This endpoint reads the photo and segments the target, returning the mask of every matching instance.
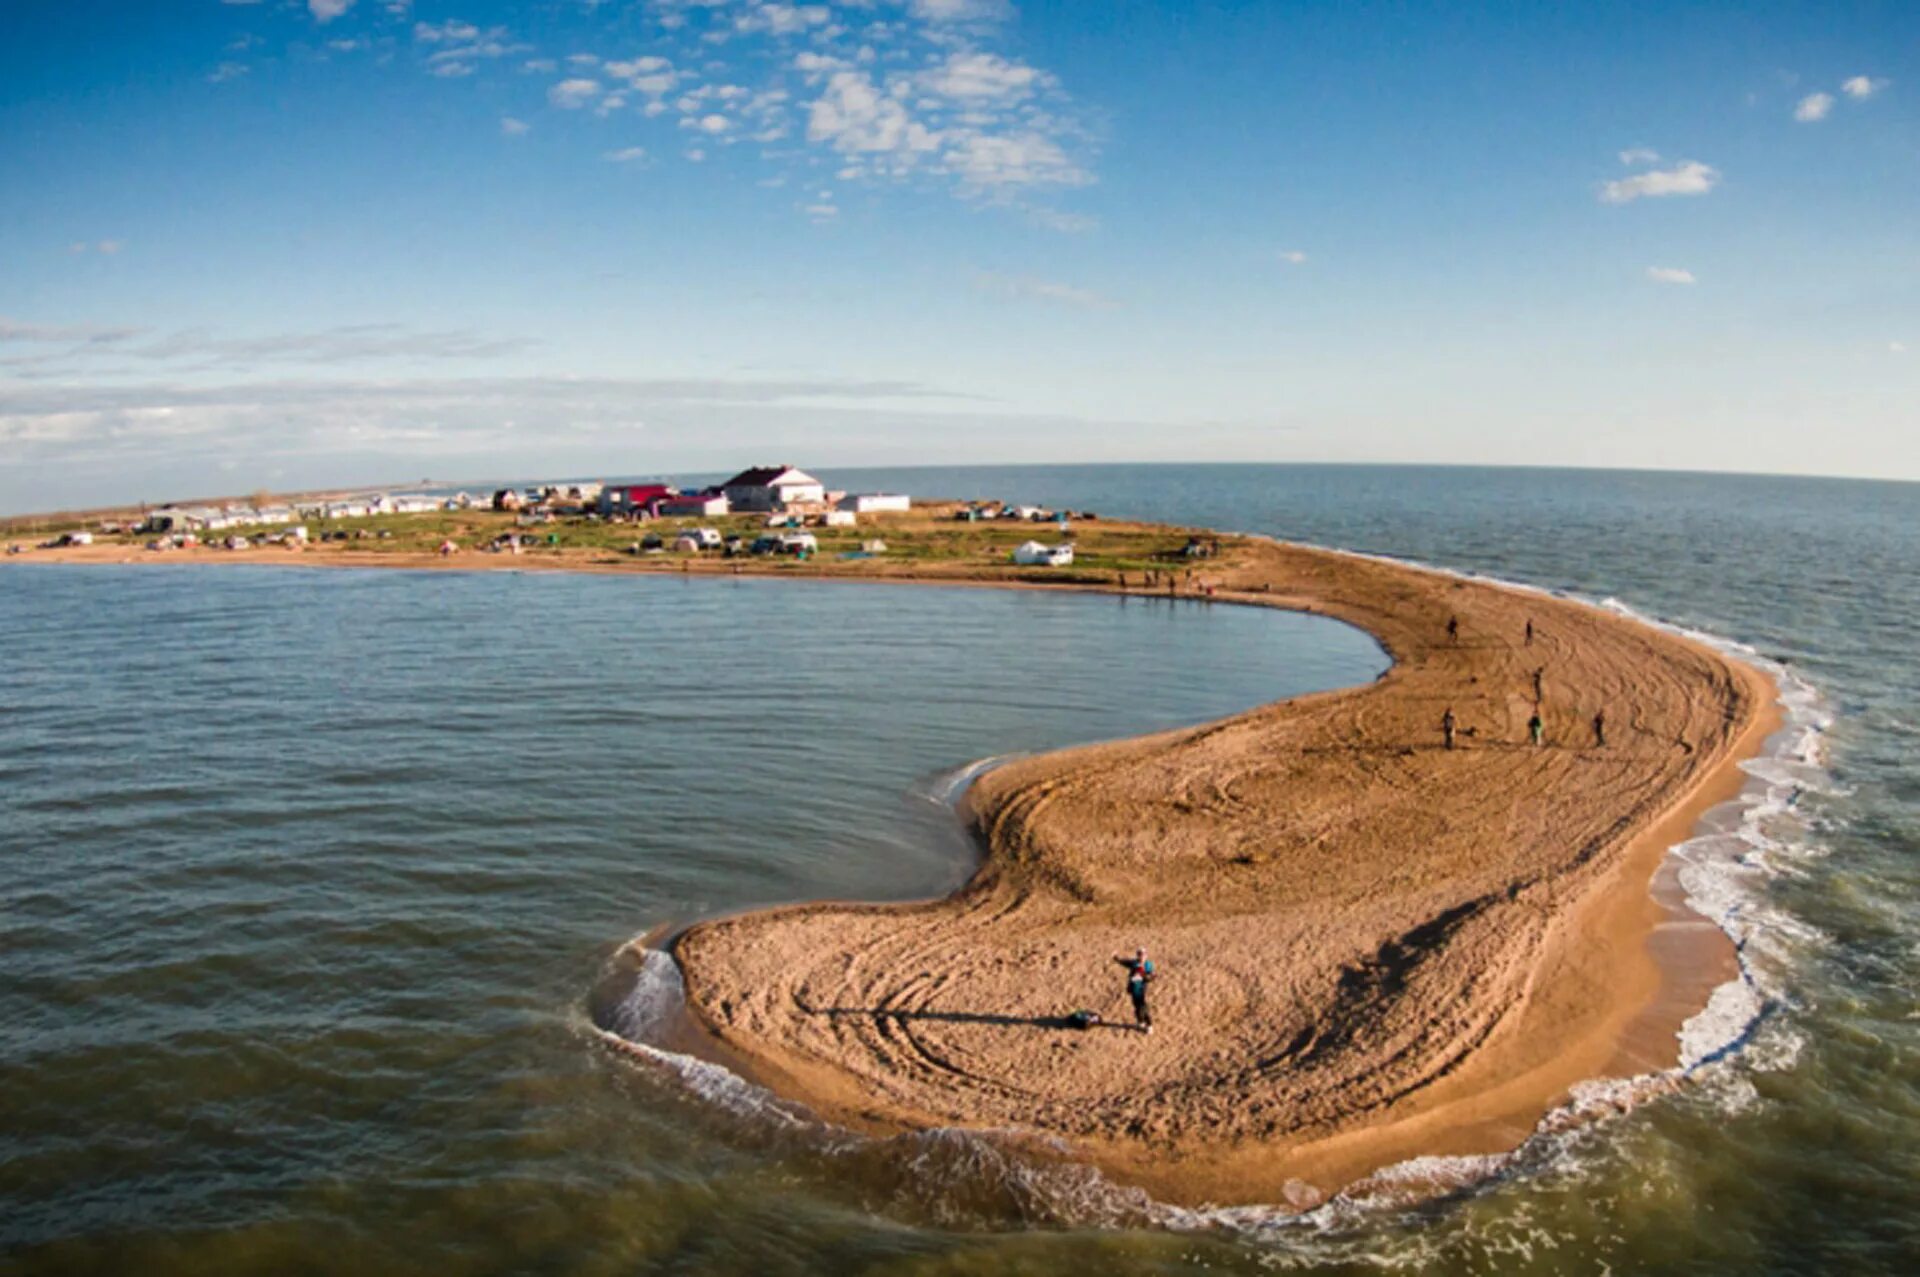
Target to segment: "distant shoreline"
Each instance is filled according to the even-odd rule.
[[[1395,661],[1375,684],[1260,708],[1202,727],[1011,761],[979,778],[971,799],[988,855],[970,884],[947,900],[900,906],[798,905],[695,924],[677,942],[692,1018],[752,1077],[836,1120],[874,1132],[945,1124],[1014,1127],[1057,1136],[1119,1178],[1181,1203],[1305,1200],[1414,1155],[1494,1153],[1515,1147],[1578,1081],[1672,1065],[1677,1028],[1732,971],[1732,946],[1715,927],[1649,892],[1670,847],[1743,781],[1736,763],[1756,753],[1779,720],[1762,674],[1685,639],[1586,606],[1362,556],[1235,537],[1229,559],[1202,572],[1217,601],[1316,611],[1367,629]],[[154,555],[119,544],[59,551],[63,563],[171,562],[732,576],[736,566],[565,554],[431,556],[314,548]],[[741,566],[740,576],[1111,591],[1112,582],[1049,583],[976,562],[895,571],[877,561]],[[1145,943],[1161,965],[1154,1036],[1045,1028],[1066,1010],[1112,1003],[1111,953]],[[1546,666],[1548,747],[1524,745],[1531,669]],[[1439,715],[1449,704],[1470,736],[1452,753],[1440,748]],[[1583,743],[1602,704],[1613,736],[1604,750]],[[1446,617],[1461,618],[1462,643],[1445,641]],[[1540,632],[1532,649],[1520,637],[1529,616]]]

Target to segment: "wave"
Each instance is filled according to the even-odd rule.
[[[1821,691],[1791,668],[1744,643],[1639,612],[1616,598],[1594,598],[1416,562],[1427,570],[1589,604],[1695,641],[1762,670],[1777,686],[1784,721],[1762,754],[1739,764],[1750,779],[1737,798],[1708,812],[1701,831],[1668,850],[1688,907],[1720,928],[1736,946],[1737,971],[1678,1032],[1678,1063],[1658,1072],[1581,1082],[1514,1150],[1484,1156],[1425,1156],[1387,1166],[1330,1195],[1301,1182],[1286,1185],[1281,1203],[1227,1207],[1182,1207],[1110,1180],[1059,1141],[1027,1131],[938,1128],[880,1137],[841,1128],[716,1063],[662,1046],[686,1014],[683,979],[672,956],[637,939],[621,950],[609,979],[619,992],[596,1007],[593,1031],[611,1047],[663,1073],[707,1108],[741,1123],[743,1133],[831,1161],[838,1182],[864,1186],[875,1204],[910,1210],[943,1224],[1132,1228],[1218,1233],[1259,1242],[1275,1256],[1317,1263],[1338,1257],[1346,1241],[1368,1249],[1348,1255],[1380,1267],[1418,1267],[1437,1258],[1431,1239],[1400,1234],[1392,1250],[1380,1251],[1380,1226],[1397,1215],[1492,1190],[1517,1176],[1581,1175],[1609,1124],[1651,1100],[1686,1088],[1726,1111],[1740,1111],[1757,1098],[1748,1076],[1792,1067],[1805,1040],[1780,1012],[1792,1004],[1788,978],[1799,950],[1824,939],[1817,930],[1769,901],[1765,885],[1823,853],[1801,808],[1805,795],[1847,796],[1826,769],[1825,739],[1835,717]],[[979,775],[1002,760],[990,757],[931,779],[924,796],[952,806]]]

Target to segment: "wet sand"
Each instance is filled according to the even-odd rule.
[[[1676,1028],[1733,969],[1725,936],[1649,890],[1667,850],[1741,784],[1736,762],[1756,753],[1778,721],[1765,677],[1698,644],[1583,605],[1341,553],[1251,541],[1206,574],[1223,601],[1315,610],[1371,631],[1396,662],[1375,684],[1264,707],[1210,725],[1011,762],[982,776],[969,797],[986,855],[970,884],[948,899],[911,905],[804,904],[699,923],[676,941],[692,1016],[752,1076],[834,1120],[873,1131],[951,1125],[1035,1132],[1174,1203],[1301,1202],[1410,1156],[1507,1151],[1582,1079],[1671,1065]],[[175,556],[98,546],[61,553],[61,561],[179,561],[447,569],[662,571],[605,557],[377,555],[321,548]],[[1145,944],[1157,964],[1153,1035],[1133,1032],[1115,956]],[[820,564],[799,575],[1011,585],[989,568],[894,572],[873,564]],[[1543,670],[1545,746],[1526,743],[1535,669]],[[1081,1006],[1105,1012],[1108,1025],[1075,1032],[1058,1019]],[[1459,749],[1441,748],[1440,716],[1451,705],[1460,727]],[[1608,744],[1595,749],[1589,720],[1604,705]],[[1008,659],[1047,659],[1009,636]]]

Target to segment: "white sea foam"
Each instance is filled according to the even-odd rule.
[[[1821,853],[1799,811],[1802,795],[1846,796],[1824,767],[1825,737],[1834,717],[1818,689],[1789,668],[1743,643],[1650,617],[1613,598],[1585,602],[1690,639],[1754,666],[1774,679],[1784,722],[1763,755],[1740,765],[1751,779],[1737,799],[1709,814],[1705,831],[1671,848],[1688,907],[1717,924],[1735,943],[1739,969],[1678,1032],[1678,1063],[1671,1069],[1624,1078],[1596,1078],[1575,1086],[1565,1104],[1544,1116],[1528,1139],[1508,1153],[1468,1157],[1420,1157],[1386,1167],[1330,1196],[1299,1183],[1272,1205],[1188,1208],[1158,1201],[1070,1158],[1065,1146],[1030,1132],[937,1129],[874,1140],[837,1127],[716,1064],[662,1048],[646,1040],[684,1011],[684,988],[677,964],[664,951],[640,950],[640,975],[598,1031],[622,1050],[663,1067],[693,1094],[721,1111],[756,1121],[774,1120],[820,1154],[881,1158],[912,1173],[893,1177],[900,1199],[943,1218],[960,1202],[991,1201],[1001,1216],[1079,1226],[1152,1226],[1175,1231],[1213,1231],[1245,1236],[1275,1247],[1270,1257],[1286,1263],[1288,1242],[1312,1238],[1317,1248],[1292,1257],[1326,1261],[1324,1243],[1402,1209],[1452,1193],[1482,1190],[1516,1172],[1579,1174],[1592,1137],[1610,1120],[1683,1085],[1726,1113],[1760,1102],[1748,1075],[1793,1067],[1805,1039],[1772,1012],[1789,1001],[1788,975],[1796,951],[1824,939],[1817,930],[1769,901],[1765,885]],[[997,759],[984,759],[941,777],[931,796],[950,802]],[[1418,1267],[1434,1256],[1420,1244],[1391,1255],[1371,1249],[1347,1256],[1390,1268]],[[1433,571],[1557,597],[1570,594],[1419,563]],[[1517,1233],[1505,1243],[1526,1247]]]

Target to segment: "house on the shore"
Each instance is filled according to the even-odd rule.
[[[398,494],[387,499],[388,512],[403,514],[437,512],[443,509],[443,501],[439,498],[422,494]]]
[[[911,498],[904,494],[870,493],[858,493],[844,495],[837,503],[838,509],[856,514],[891,513],[908,512],[911,507]]]
[[[657,513],[657,506],[664,499],[678,495],[676,489],[667,484],[653,483],[649,484],[611,484],[604,487],[599,494],[598,509],[601,516],[609,518],[628,518],[651,517]]]
[[[689,517],[702,518],[727,516],[732,510],[730,499],[725,493],[709,491],[700,493],[681,493],[662,497],[654,505],[655,514],[661,517]]]
[[[821,481],[791,465],[748,468],[719,486],[729,501],[731,509],[737,512],[777,512],[798,505],[820,505],[826,501],[826,491]]]

